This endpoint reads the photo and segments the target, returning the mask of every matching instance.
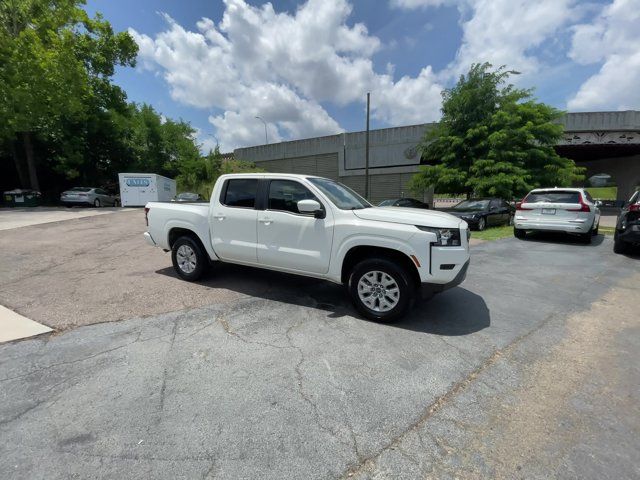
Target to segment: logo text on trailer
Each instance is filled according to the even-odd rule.
[[[150,184],[150,180],[146,178],[127,178],[125,182],[127,186],[134,187],[148,187]]]

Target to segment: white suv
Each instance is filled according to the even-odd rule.
[[[579,235],[585,242],[590,243],[592,236],[597,235],[600,217],[600,211],[587,191],[580,188],[548,188],[544,189],[534,189],[520,202],[516,203],[516,212],[514,220],[514,235],[518,238],[524,238],[527,231],[558,231]]]

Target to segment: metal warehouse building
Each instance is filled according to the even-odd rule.
[[[600,112],[568,113],[561,120],[566,132],[557,147],[560,154],[574,160],[587,168],[587,177],[598,174],[609,174],[618,186],[618,199],[626,199],[640,182],[640,111],[624,111],[620,112]],[[269,172],[311,174],[338,180],[364,195],[365,187],[365,132],[354,132],[328,136],[236,149],[233,154],[236,159],[250,161]],[[417,147],[427,130],[434,127],[434,123],[374,130],[370,131],[370,159],[369,163],[370,185],[370,200],[374,203],[390,198],[397,198],[410,195],[407,185],[412,175],[419,171],[421,160]],[[432,204],[432,192],[427,192],[425,200]]]

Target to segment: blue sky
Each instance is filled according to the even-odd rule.
[[[89,13],[101,12],[117,30],[129,30],[141,47],[137,69],[118,69],[114,81],[125,89],[131,101],[150,103],[166,116],[185,119],[199,130],[199,139],[205,149],[215,144],[213,134],[225,150],[264,142],[264,126],[254,116],[260,116],[268,122],[270,142],[363,129],[365,91],[372,90],[372,128],[434,121],[439,118],[440,90],[452,85],[471,63],[489,61],[522,71],[516,79],[519,86],[534,87],[538,99],[565,110],[611,110],[640,108],[640,94],[631,78],[640,78],[640,0],[605,0],[590,2],[568,0],[323,0],[266,2],[237,0],[218,1],[192,0],[88,0]]]

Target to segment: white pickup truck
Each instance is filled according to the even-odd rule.
[[[391,207],[375,207],[348,187],[329,179],[304,175],[255,173],[222,175],[215,184],[209,204],[148,203],[145,208],[148,230],[144,235],[149,244],[171,252],[173,265],[179,277],[191,281],[198,280],[208,267],[220,261],[314,277],[345,285],[355,306],[364,317],[379,321],[392,321],[404,315],[419,292],[430,295],[458,285],[464,280],[469,263],[469,228],[463,220],[445,213],[418,209]]]

